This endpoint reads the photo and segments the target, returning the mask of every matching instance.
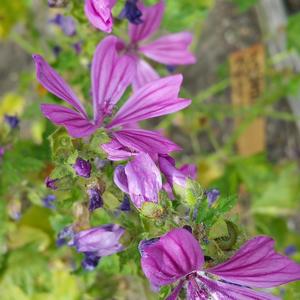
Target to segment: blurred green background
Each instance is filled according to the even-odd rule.
[[[298,61],[300,50],[300,9],[298,1],[280,1],[286,20],[277,28],[268,28],[263,11],[263,0],[184,0],[180,1],[166,0],[166,11],[160,32],[192,31],[194,35],[193,50],[198,59],[196,65],[177,68],[185,75],[183,95],[193,100],[191,107],[183,112],[144,125],[162,129],[185,149],[177,158],[182,162],[195,162],[198,167],[198,180],[204,188],[218,188],[222,195],[238,195],[239,201],[234,213],[250,236],[257,234],[266,234],[275,238],[277,249],[300,262],[300,174],[299,169],[300,147],[300,112],[289,102],[300,100],[300,79]],[[44,186],[44,179],[52,169],[48,135],[56,128],[42,117],[39,108],[40,102],[56,102],[55,98],[49,94],[36,82],[31,57],[32,52],[42,54],[74,88],[81,98],[89,100],[89,66],[94,49],[104,34],[91,28],[83,14],[83,0],[70,0],[63,8],[48,8],[47,1],[29,0],[2,0],[0,8],[0,146],[6,149],[0,164],[0,296],[1,300],[136,299],[158,299],[156,295],[150,292],[147,282],[138,277],[140,270],[134,265],[123,266],[118,256],[107,257],[102,260],[97,272],[87,273],[76,270],[79,259],[70,248],[56,246],[56,235],[65,226],[72,222],[73,203],[82,196],[78,190],[60,192],[59,214],[43,206],[42,199],[49,193]],[[231,104],[231,82],[229,58],[233,52],[250,47],[256,44],[264,45],[266,53],[265,63],[265,91],[251,107],[239,108]],[[264,118],[266,125],[265,150],[249,156],[241,155],[236,147],[236,143],[252,121],[258,117]],[[76,34],[67,37],[59,26],[49,22],[57,13],[73,17],[76,24]],[[294,283],[277,290],[283,299],[300,299],[300,283]],[[5,114],[18,116],[20,120],[19,130],[11,130],[4,121]],[[113,33],[125,37],[128,23],[117,21]],[[272,52],[275,33],[276,37],[284,39],[284,47]],[[156,66],[161,76],[169,74],[166,67]],[[122,10],[123,1],[114,8],[115,16]],[[98,218],[105,222],[106,215],[99,213]],[[236,119],[242,120],[239,126],[233,126]],[[157,1],[144,1],[151,5]]]

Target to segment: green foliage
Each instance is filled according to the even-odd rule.
[[[256,4],[259,1],[257,0],[232,0],[239,8],[241,12],[245,12],[246,11]]]
[[[289,48],[297,50],[299,53],[300,51],[300,43],[298,38],[298,34],[300,29],[300,13],[297,13],[297,14],[290,16],[288,20],[287,28],[286,28],[288,44]]]

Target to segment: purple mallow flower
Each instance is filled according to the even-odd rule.
[[[300,280],[300,266],[288,258],[274,251],[274,242],[271,238],[264,236],[259,236],[252,239],[245,243],[228,261],[207,269],[204,268],[204,256],[198,242],[190,232],[184,229],[174,229],[155,241],[148,244],[142,241],[140,245],[141,259],[142,268],[147,278],[154,287],[158,287],[178,283],[166,300],[174,300],[178,299],[181,288],[187,288],[186,299],[192,300],[203,299],[217,299],[221,300],[236,299],[245,299],[274,300],[279,298],[267,293],[255,290],[252,288],[272,288],[293,281]]]
[[[91,270],[96,267],[100,258],[104,256],[108,256],[114,254],[123,250],[125,248],[119,242],[119,240],[125,231],[122,227],[116,224],[108,224],[104,225],[79,232],[75,234],[73,240],[69,245],[76,247],[77,251],[85,254],[85,258],[82,263],[83,268]]]
[[[91,171],[92,167],[89,161],[87,161],[79,157],[76,160],[75,165],[74,163],[73,167],[77,175],[85,178],[89,178],[91,174]]]
[[[119,16],[120,20],[121,19],[127,18],[126,19],[133,24],[138,25],[142,23],[144,21],[140,18],[142,17],[142,13],[138,7],[137,4],[138,0],[127,0],[124,7]]]
[[[42,201],[43,205],[47,208],[51,209],[55,209],[54,203],[56,199],[56,196],[54,195],[48,195],[44,197],[43,196]]]
[[[142,21],[139,25],[129,24],[129,33],[130,41],[129,46],[124,43],[119,45],[126,53],[134,57],[136,66],[135,75],[133,79],[133,87],[135,90],[147,83],[159,78],[158,74],[151,65],[146,62],[141,56],[145,56],[154,61],[168,66],[171,65],[182,65],[193,64],[197,61],[195,57],[188,49],[188,48],[192,41],[192,34],[188,32],[182,32],[165,35],[153,41],[149,40],[157,31],[160,26],[161,21],[164,14],[165,6],[164,1],[160,0],[157,4],[148,7],[143,5],[142,1],[137,1],[137,8],[142,14]]]
[[[59,180],[60,179],[52,179],[48,176],[47,178],[46,176],[45,183],[46,187],[50,189],[55,190],[58,188],[56,184]]]
[[[103,201],[101,191],[97,188],[89,188],[87,192],[89,196],[89,210],[90,212],[94,211],[94,210],[102,207],[103,205]]]
[[[208,189],[205,193],[208,201],[209,206],[212,206],[215,201],[217,200],[220,195],[220,191],[217,189],[214,188],[209,190]]]
[[[19,118],[17,116],[5,115],[4,118],[5,122],[9,125],[11,129],[14,129],[18,127],[20,122]]]
[[[170,198],[170,199],[174,199],[173,188],[174,185],[178,185],[182,187],[186,187],[186,182],[188,178],[195,179],[196,177],[197,171],[197,167],[193,164],[186,164],[181,167],[182,168],[177,169],[175,160],[171,157],[167,155],[163,156],[161,155],[158,160],[159,164],[159,168],[166,178],[167,182],[163,185],[164,189],[168,194]]]
[[[142,208],[144,202],[151,202],[158,203],[158,194],[162,186],[162,182],[161,175],[159,170],[149,155],[145,153],[140,153],[135,156],[136,157],[125,166],[120,165],[115,169],[114,176],[114,181],[117,186],[124,192],[129,194],[132,201],[137,208]]]
[[[112,31],[113,21],[113,19],[111,11],[116,2],[116,0],[85,0],[85,7],[84,5],[85,14],[91,24],[96,28],[102,31],[109,33]]]
[[[144,202],[151,202],[158,203],[159,191],[163,188],[169,194],[170,199],[174,199],[173,186],[175,184],[185,187],[187,178],[195,178],[197,169],[195,165],[185,165],[178,169],[175,166],[175,160],[171,157],[167,155],[156,155],[150,152],[151,156],[149,154],[136,152],[132,161],[125,166],[119,166],[115,169],[114,176],[114,182],[122,191],[129,194],[134,204],[137,208],[141,208]],[[113,158],[115,160],[125,159],[134,153],[126,150],[110,150],[104,145],[106,151],[110,153],[109,158]],[[163,173],[167,180],[167,182],[162,185],[162,179],[160,174],[160,170]],[[111,145],[114,143],[114,139],[110,144]],[[122,151],[122,155],[117,154]]]
[[[156,80],[145,85],[133,94],[114,116],[112,116],[115,106],[131,82],[135,72],[134,60],[128,55],[120,56],[118,52],[120,40],[113,36],[108,36],[97,46],[94,56],[91,69],[93,104],[94,118],[90,120],[83,106],[71,89],[59,75],[38,55],[32,55],[36,65],[37,77],[40,83],[50,92],[70,104],[74,109],[54,104],[42,104],[41,109],[44,115],[54,123],[65,127],[71,136],[77,138],[90,136],[99,128],[105,126],[106,130],[112,137],[114,145],[108,143],[102,147],[113,156],[115,152],[121,152],[116,147],[123,147],[132,152],[140,152],[165,154],[182,149],[176,144],[162,136],[159,132],[133,128],[127,128],[127,124],[133,123],[152,118],[173,113],[186,108],[192,101],[178,97],[179,92],[182,81],[182,75],[175,75]],[[109,122],[106,122],[105,118],[109,118]]]
[[[72,36],[76,34],[76,25],[74,19],[70,16],[64,16],[60,14],[57,14],[54,18],[50,20],[50,22],[60,27],[64,33],[64,34],[68,36]]]

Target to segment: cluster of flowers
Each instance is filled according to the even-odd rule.
[[[130,21],[128,32],[130,40],[129,45],[116,36],[109,35],[100,42],[95,51],[91,68],[93,117],[89,118],[86,110],[67,83],[54,71],[40,55],[33,55],[36,67],[38,81],[51,93],[68,103],[72,108],[54,104],[41,104],[42,114],[57,125],[65,127],[70,136],[76,138],[87,138],[100,128],[106,131],[111,139],[109,143],[100,145],[110,161],[128,161],[126,165],[118,165],[114,172],[114,182],[124,193],[128,194],[132,202],[139,211],[146,202],[158,203],[160,189],[165,189],[172,200],[174,184],[185,187],[187,178],[194,178],[196,171],[194,165],[185,165],[180,168],[176,168],[175,160],[170,156],[171,152],[182,149],[159,132],[142,129],[138,122],[176,112],[189,106],[191,100],[178,97],[183,76],[179,74],[160,78],[157,72],[143,59],[142,55],[165,65],[172,66],[195,63],[195,57],[187,50],[193,38],[189,32],[183,32],[166,35],[153,41],[149,40],[159,27],[163,16],[165,4],[163,0],[150,7],[145,7],[141,1],[127,0],[119,18],[126,18]],[[197,240],[188,229],[176,228],[162,236],[140,242],[141,263],[143,271],[155,289],[178,282],[177,286],[167,299],[177,299],[182,288],[186,287],[186,299],[279,299],[269,294],[255,290],[251,288],[268,288],[300,279],[300,266],[288,258],[276,253],[273,248],[274,244],[272,239],[262,236],[250,240],[227,262],[205,269],[204,255]],[[101,257],[116,253],[124,249],[119,240],[126,230],[117,224],[108,224],[78,232],[73,232],[68,228],[61,233],[60,241],[72,236],[70,245],[86,255],[82,265],[88,269],[94,269]],[[117,0],[85,0],[85,13],[92,26],[110,34],[113,26],[112,8]],[[78,157],[74,166],[76,174],[89,179],[91,171],[90,163]],[[91,211],[102,206],[103,200],[97,190],[89,190]],[[132,84],[133,93],[121,108],[115,113],[115,107],[125,91]],[[47,178],[46,183],[49,188],[56,189],[56,179]],[[210,197],[215,199],[218,195],[217,190]],[[124,206],[129,207],[128,198]],[[165,179],[163,184],[162,173]]]

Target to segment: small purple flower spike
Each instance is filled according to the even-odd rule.
[[[215,189],[211,189],[207,191],[206,190],[206,194],[208,201],[209,206],[212,206],[215,201],[217,200],[220,195],[220,194],[219,190],[214,188]]]
[[[137,4],[137,0],[127,0],[124,7],[119,16],[120,20],[121,19],[127,18],[130,23],[137,25],[141,24],[144,21],[140,18],[142,17],[142,13],[140,9],[138,8]]]
[[[74,42],[73,47],[74,49],[76,54],[79,55],[82,51],[82,41],[79,41],[75,43]]]
[[[79,157],[78,157],[73,167],[77,175],[85,178],[89,178],[91,174],[91,164],[87,161]]]
[[[274,247],[274,242],[271,238],[264,236],[259,236],[252,239],[247,242],[227,261],[208,269],[204,269],[204,256],[199,243],[189,231],[181,228],[172,230],[158,239],[148,243],[143,240],[140,244],[141,260],[142,268],[146,276],[153,286],[159,287],[172,284],[177,282],[177,285],[166,299],[169,300],[174,300],[178,299],[181,289],[185,287],[187,289],[186,300],[207,299],[217,299],[221,300],[236,299],[242,299],[279,300],[279,298],[265,292],[254,290],[257,288],[271,288],[300,279],[300,266],[288,258],[275,252]]]
[[[64,16],[60,14],[57,14],[50,22],[60,27],[66,36],[74,36],[76,33],[76,25],[74,19],[70,16]]]
[[[20,122],[19,118],[16,116],[6,115],[4,116],[5,122],[11,127],[9,128],[14,129],[18,127]]]
[[[58,247],[60,247],[66,244],[67,244],[68,241],[72,240],[74,236],[74,232],[72,226],[73,225],[69,225],[64,228],[58,233],[56,243]]]
[[[58,180],[60,179],[52,179],[48,176],[47,178],[46,176],[45,183],[46,187],[53,190],[57,190],[58,187],[56,186],[56,182],[60,181]]]
[[[297,253],[297,247],[294,245],[290,245],[286,247],[284,253],[286,254],[284,255],[290,256],[295,255],[293,254]]]
[[[42,202],[44,206],[45,207],[51,209],[55,209],[55,207],[53,203],[55,202],[56,198],[56,196],[54,195],[49,195],[45,196],[43,199],[42,197]]]
[[[100,190],[97,188],[91,188],[90,190],[89,188],[87,192],[89,196],[89,211],[91,212],[99,208],[103,207],[103,201]]]

